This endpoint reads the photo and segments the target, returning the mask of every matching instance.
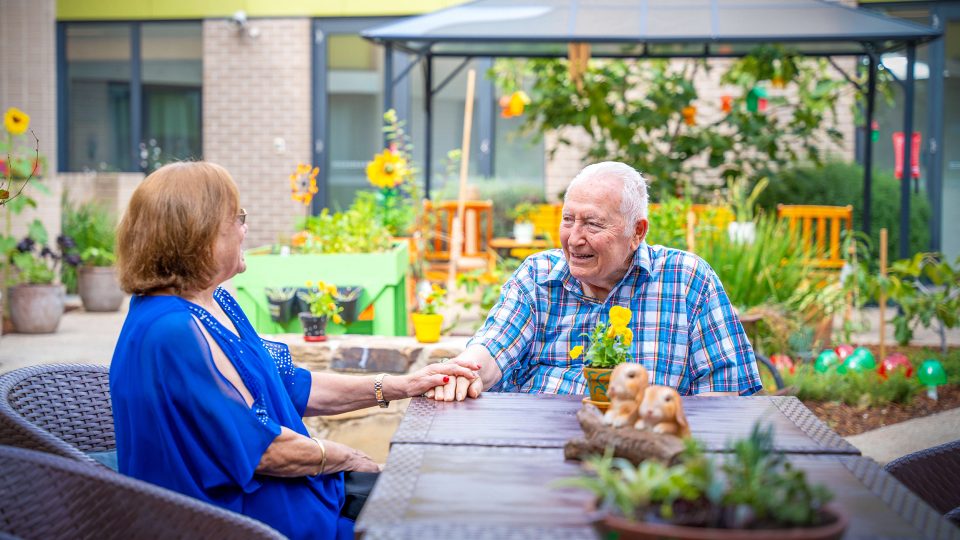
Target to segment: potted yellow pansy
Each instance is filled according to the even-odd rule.
[[[443,322],[443,315],[437,312],[445,303],[445,298],[447,291],[437,284],[433,284],[430,290],[421,301],[421,306],[420,310],[412,315],[415,334],[417,341],[423,343],[434,343],[439,341]]]
[[[615,366],[628,360],[630,348],[633,340],[633,332],[628,326],[632,316],[630,310],[621,306],[612,306],[609,312],[609,323],[599,322],[591,333],[582,335],[589,337],[589,342],[584,358],[584,377],[586,378],[591,401],[598,403],[608,403],[607,392],[612,371]],[[571,349],[570,354],[571,359],[576,359],[584,354],[584,348],[581,344]]]
[[[337,304],[335,297],[337,293],[336,286],[318,280],[315,285],[310,280],[306,283],[308,291],[303,297],[310,311],[300,312],[299,317],[303,328],[305,341],[312,342],[326,341],[326,325],[328,320],[332,320],[336,324],[342,324],[343,320],[340,315],[343,308]]]

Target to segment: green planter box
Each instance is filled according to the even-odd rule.
[[[247,270],[232,279],[237,291],[237,300],[257,331],[266,334],[303,332],[295,312],[289,323],[281,324],[271,320],[265,288],[270,287],[304,287],[307,281],[322,281],[339,286],[355,285],[363,287],[358,306],[360,313],[372,304],[374,311],[373,321],[358,321],[345,326],[328,323],[327,334],[364,334],[402,336],[407,334],[406,309],[406,278],[409,260],[407,243],[398,243],[391,251],[366,254],[296,254],[290,255],[258,254],[258,250],[249,250],[245,256]]]

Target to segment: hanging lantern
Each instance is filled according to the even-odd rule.
[[[724,113],[728,113],[732,112],[732,96],[728,95],[722,95],[721,98],[721,109]]]
[[[796,366],[792,359],[787,354],[772,354],[770,359],[774,366],[781,372],[785,371],[792,375],[795,373]]]
[[[499,103],[501,110],[501,116],[504,118],[510,118],[519,116],[523,114],[525,106],[530,103],[530,98],[524,91],[516,91],[511,94],[500,98]]]
[[[815,360],[814,369],[819,373],[826,373],[830,368],[840,364],[840,360],[836,353],[832,350],[827,349],[821,352]]]
[[[774,88],[778,89],[782,89],[785,87],[785,83],[783,78],[779,76],[775,76],[771,79],[771,83]]]
[[[754,86],[748,93],[746,97],[746,102],[748,111],[753,113],[762,112],[766,109],[767,90],[765,88],[758,86]]]
[[[845,360],[855,350],[851,345],[843,344],[836,346],[833,350],[838,356],[840,360]]]
[[[918,371],[918,378],[921,383],[927,387],[927,396],[933,400],[938,400],[937,386],[946,384],[947,380],[946,374],[941,363],[934,359],[928,359],[923,362]]]
[[[913,375],[914,367],[907,357],[901,353],[892,353],[885,358],[880,364],[877,371],[880,376],[885,379],[896,370],[903,370],[905,377],[909,378]]]
[[[696,114],[697,108],[694,106],[687,106],[682,109],[682,115],[684,119],[685,125],[692,126],[696,124]]]

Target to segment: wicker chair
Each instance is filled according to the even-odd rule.
[[[177,493],[98,467],[46,453],[0,445],[0,493],[5,494],[0,510],[0,539],[4,533],[25,539],[68,538],[214,538],[281,539],[282,535],[260,522]]]
[[[105,366],[76,364],[51,364],[18,369],[0,376],[0,444],[42,451],[94,464],[99,463],[86,454],[93,452],[106,452],[115,450],[114,428],[109,388],[109,368]]]
[[[896,478],[937,511],[960,526],[960,451],[960,439],[906,455],[888,463],[884,469]]]

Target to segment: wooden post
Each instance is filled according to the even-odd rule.
[[[695,253],[695,235],[696,215],[692,209],[687,211],[686,218],[686,243],[687,251],[691,253]]]
[[[467,73],[466,99],[464,113],[464,124],[461,149],[460,180],[459,184],[457,209],[453,222],[450,249],[450,259],[447,282],[447,290],[452,292],[455,286],[456,270],[463,243],[463,225],[466,190],[468,175],[474,98],[475,78],[475,70],[471,69]]]
[[[879,297],[879,310],[880,320],[879,349],[880,355],[878,359],[878,363],[883,361],[886,355],[885,334],[886,326],[885,315],[885,310],[886,296],[885,292],[881,291]],[[880,229],[880,273],[881,279],[886,277],[887,273],[888,230],[885,228]]]

